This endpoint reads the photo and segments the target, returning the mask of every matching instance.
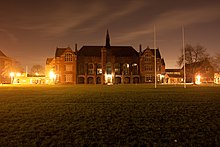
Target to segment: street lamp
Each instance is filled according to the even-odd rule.
[[[202,76],[198,75],[197,74],[195,83],[197,84],[201,84],[201,77]]]
[[[50,81],[51,79],[54,84],[55,82],[56,76],[54,72],[52,71],[50,71],[49,75]]]
[[[12,72],[10,73],[11,83],[12,85],[13,83],[15,74],[16,73]]]

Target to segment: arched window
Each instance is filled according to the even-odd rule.
[[[123,63],[123,70],[125,75],[128,75],[129,73],[129,64],[125,63],[124,65]]]
[[[117,75],[121,75],[121,68],[119,63],[116,63],[115,66],[115,74]]]
[[[102,65],[101,64],[97,64],[97,75],[103,74],[102,73]]]
[[[137,75],[138,73],[138,66],[135,62],[133,65],[132,63],[132,71],[133,75]]]
[[[78,82],[80,84],[84,84],[84,77],[79,77]]]
[[[73,61],[73,55],[70,53],[66,53],[65,56],[65,61]]]
[[[106,68],[106,70],[107,74],[112,74],[112,70],[111,63],[107,63]]]

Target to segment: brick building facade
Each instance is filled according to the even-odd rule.
[[[76,46],[74,51],[70,48],[56,48],[55,58],[48,58],[46,64],[46,69],[48,77],[51,70],[56,74],[56,83],[61,83],[94,84],[117,84],[140,83],[153,83],[155,79],[155,74],[154,59],[155,55],[154,53],[155,49],[150,49],[149,47],[142,51],[141,46],[139,52],[130,46],[110,46],[110,38],[107,30],[106,41],[105,46],[84,46],[78,51]],[[165,70],[165,65],[164,61],[161,57],[159,49],[156,49],[157,73],[157,81],[160,82],[160,76]]]
[[[0,84],[5,83],[11,83],[10,71],[11,73],[13,70],[13,60],[5,55],[1,50],[0,53]]]

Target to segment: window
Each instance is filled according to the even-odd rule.
[[[89,75],[94,74],[94,65],[92,64],[88,64],[88,68],[87,72]]]
[[[101,64],[97,64],[97,75],[103,74],[102,73],[102,65]]]
[[[121,68],[119,63],[116,63],[115,66],[115,74],[117,75],[121,75]]]
[[[152,82],[152,75],[145,75],[145,82]]]
[[[65,77],[65,82],[72,82],[72,74],[66,74]]]
[[[73,55],[70,53],[66,53],[65,56],[65,61],[73,61]]]
[[[161,70],[161,66],[159,65],[157,65],[157,71],[160,72]]]
[[[79,69],[79,74],[85,74],[84,71],[84,64],[80,63],[78,67]]]
[[[65,71],[72,71],[72,65],[65,65]]]
[[[152,71],[153,69],[152,65],[146,65],[145,67],[145,71]]]
[[[144,58],[145,62],[151,62],[152,60],[152,58],[150,54],[146,54]]]
[[[129,64],[125,63],[127,64],[123,64],[123,70],[125,75],[128,75],[129,73]]]
[[[135,75],[139,74],[138,73],[138,66],[135,62],[133,65],[132,63],[132,73]]]
[[[107,73],[108,74],[112,74],[112,70],[111,63],[107,63],[106,67],[107,71],[106,69]]]

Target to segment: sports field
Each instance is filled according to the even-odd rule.
[[[0,85],[0,146],[152,146],[220,146],[220,86],[188,86],[186,90],[181,86],[165,86],[161,85],[156,89],[151,85],[115,85],[111,86],[95,85],[56,85],[50,86],[46,85],[42,86],[36,85],[35,86],[9,85],[4,86]]]

